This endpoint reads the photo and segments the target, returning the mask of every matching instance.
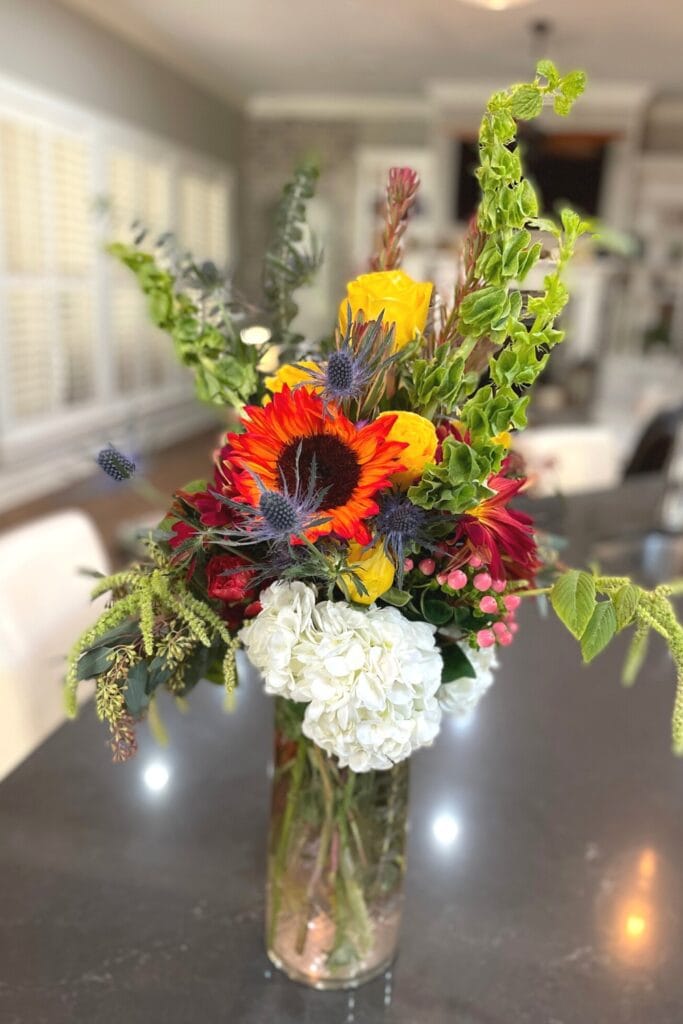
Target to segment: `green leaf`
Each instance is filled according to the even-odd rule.
[[[517,118],[525,120],[530,120],[536,118],[541,112],[543,105],[543,94],[537,85],[533,84],[526,84],[520,86],[513,94],[511,104],[511,108],[513,115]]]
[[[467,657],[461,648],[458,644],[451,644],[441,649],[443,661],[442,683],[447,683],[462,678],[476,678],[476,671]]]
[[[606,600],[596,604],[595,608],[581,639],[581,647],[583,659],[587,663],[591,661],[604,649],[615,634],[617,626],[616,614],[611,600]]]
[[[555,583],[550,594],[550,598],[553,608],[560,619],[569,630],[577,639],[581,638],[591,618],[596,604],[595,597],[595,585],[593,577],[588,573],[577,570],[571,570],[559,578]]]
[[[550,60],[545,59],[538,62],[536,68],[536,74],[544,77],[547,79],[549,87],[552,89],[556,88],[560,80],[560,76],[554,63]]]
[[[127,709],[132,715],[139,716],[147,706],[149,702],[149,697],[146,691],[148,679],[148,666],[143,660],[130,667],[124,691]]]
[[[106,671],[110,667],[115,655],[114,651],[108,647],[98,646],[98,647],[87,651],[82,655],[78,662],[77,671],[77,678],[79,681],[92,679]]]
[[[412,594],[394,587],[392,587],[380,596],[383,601],[396,607],[402,607],[409,603],[411,599]]]
[[[421,600],[421,611],[426,621],[435,626],[444,626],[453,619],[453,608],[451,605],[437,597],[431,595],[429,591],[424,591]]]
[[[616,615],[616,625],[617,631],[621,631],[633,621],[638,604],[640,595],[639,588],[632,584],[626,584],[612,596],[612,600]]]

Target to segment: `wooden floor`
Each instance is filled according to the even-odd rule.
[[[170,503],[172,492],[192,480],[210,476],[212,456],[218,438],[217,431],[200,434],[163,450],[150,454],[131,482],[115,483],[96,467],[91,476],[68,487],[1,514],[0,519],[0,531],[22,524],[28,520],[71,508],[78,508],[90,515],[95,522],[115,564],[121,563],[122,555],[117,539],[121,524],[128,520],[163,512]],[[142,493],[139,481],[149,484],[160,492],[157,500]]]

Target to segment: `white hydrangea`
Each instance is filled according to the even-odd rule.
[[[240,637],[251,663],[262,672],[266,681],[266,692],[298,701],[309,701],[308,689],[296,656],[296,649],[302,637],[310,632],[312,615],[315,606],[316,596],[312,588],[301,582],[277,581],[260,594],[261,612],[241,630]]]
[[[262,596],[263,611],[240,634],[249,658],[264,674],[266,691],[308,703],[303,722],[303,734],[357,772],[387,768],[409,756],[417,748],[431,743],[440,729],[441,711],[436,695],[440,687],[442,660],[435,642],[435,627],[406,619],[396,608],[371,608],[361,611],[344,602],[315,602],[315,592],[303,583],[275,583]],[[284,613],[289,598],[295,607],[290,617]]]
[[[443,684],[438,691],[438,701],[444,713],[456,715],[464,715],[472,712],[494,681],[494,672],[498,665],[495,648],[480,649],[476,650],[461,645],[463,652],[471,663],[476,673],[475,678],[463,677]]]

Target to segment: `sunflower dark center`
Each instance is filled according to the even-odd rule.
[[[290,494],[307,490],[315,462],[315,492],[324,492],[319,508],[324,511],[345,504],[351,497],[360,479],[361,469],[354,452],[336,436],[325,434],[317,434],[309,436],[296,438],[284,448],[278,460],[278,470]]]
[[[297,513],[290,499],[283,495],[276,492],[267,492],[262,494],[259,503],[259,509],[265,521],[275,532],[282,533],[296,532],[299,528]]]
[[[339,395],[344,396],[350,393],[353,387],[353,363],[352,358],[347,352],[341,351],[337,351],[332,353],[328,361],[327,372],[327,382],[330,390]]]

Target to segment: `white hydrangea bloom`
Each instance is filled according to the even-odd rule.
[[[464,715],[472,712],[494,681],[494,672],[498,665],[495,648],[491,648],[474,650],[468,647],[462,646],[463,652],[471,663],[476,673],[474,678],[462,677],[442,685],[438,692],[438,699],[442,710],[447,714]]]
[[[267,693],[284,697],[297,701],[307,701],[309,696],[296,656],[296,649],[302,635],[310,631],[312,614],[315,607],[316,595],[312,588],[301,582],[277,581],[260,594],[261,612],[240,631],[240,637],[251,663],[264,674]]]
[[[407,620],[396,608],[371,608],[361,611],[344,602],[322,602],[314,605],[295,586],[314,592],[303,584],[279,584],[274,600],[271,595],[272,587],[262,595],[263,612],[240,633],[249,657],[264,674],[267,692],[308,702],[303,723],[303,734],[357,772],[388,768],[409,756],[417,748],[431,743],[440,729],[441,712],[436,695],[440,687],[442,660],[434,639],[435,629],[426,623]],[[297,612],[289,621],[289,633],[283,637],[282,605],[290,594],[297,601]]]

